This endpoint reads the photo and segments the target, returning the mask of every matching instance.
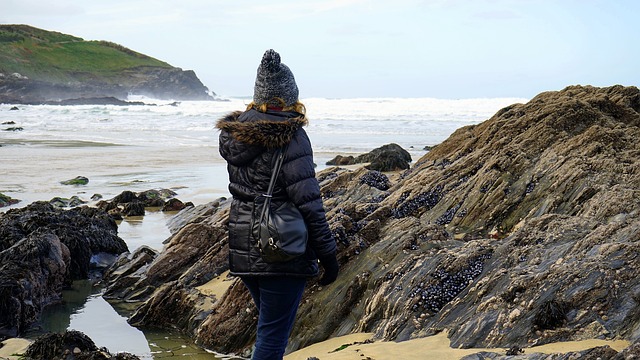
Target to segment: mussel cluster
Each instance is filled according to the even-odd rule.
[[[436,313],[459,294],[477,277],[482,273],[486,259],[490,258],[491,254],[484,254],[468,261],[468,266],[453,273],[440,268],[432,275],[436,280],[435,284],[427,285],[423,282],[414,288],[410,294],[411,297],[419,297],[419,300],[411,307],[415,311],[426,310],[432,313]]]
[[[372,187],[374,187],[382,191],[385,191],[389,189],[391,185],[391,183],[389,179],[386,175],[379,171],[375,170],[370,170],[360,178],[360,183],[366,184]]]
[[[418,210],[422,208],[429,210],[435,206],[440,201],[443,196],[443,189],[442,185],[438,185],[435,189],[421,193],[410,199],[396,202],[400,205],[390,211],[395,218],[401,218],[413,215]]]

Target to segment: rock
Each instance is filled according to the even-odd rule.
[[[31,324],[36,322],[44,306],[59,301],[63,286],[70,283],[69,274],[71,259],[70,251],[55,234],[35,233],[8,247],[4,242],[0,252],[0,337],[16,337],[25,332]]]
[[[164,212],[179,211],[185,208],[186,206],[183,202],[178,199],[172,198],[174,199],[169,199],[164,205],[162,208],[163,213]]]
[[[400,146],[392,143],[373,150],[370,152],[356,157],[355,163],[371,163],[366,167],[371,170],[388,171],[405,170],[409,168],[412,160],[410,154]]]
[[[66,208],[79,206],[88,202],[81,199],[77,196],[72,196],[72,197],[68,199],[59,197],[55,197],[50,200],[49,203],[56,207],[61,208]]]
[[[10,210],[5,213],[0,213],[0,319],[0,336],[16,336],[22,334],[38,319],[43,307],[60,300],[62,288],[77,279],[87,279],[90,275],[92,257],[103,253],[118,254],[127,251],[127,246],[117,235],[117,226],[114,220],[103,211],[94,208],[80,207],[69,210],[61,210],[46,202],[35,202],[24,208]]]
[[[16,106],[14,106],[9,109],[12,111],[18,110],[20,109]]]
[[[129,321],[139,326],[184,326],[194,331],[211,311],[210,302],[194,288],[204,284],[228,270],[228,251],[225,225],[221,222],[228,215],[229,200],[214,202],[194,208],[188,208],[182,211],[193,216],[180,221],[186,225],[171,236],[160,256],[149,250],[138,250],[135,255],[123,256],[105,273],[104,280],[106,287],[105,296],[111,300],[144,301]],[[166,303],[174,303],[175,307],[167,308]],[[215,240],[215,244],[210,243]]]
[[[373,150],[366,154],[360,155],[354,158],[353,156],[343,156],[339,155],[325,164],[330,165],[337,165],[337,166],[358,164],[363,163],[370,163],[367,167],[368,169],[380,171],[389,171],[404,170],[408,169],[412,160],[410,154],[400,146],[392,143]]]
[[[351,165],[355,164],[355,160],[354,156],[347,156],[337,155],[337,156],[333,158],[333,159],[326,162],[326,165],[336,165],[338,166]]]
[[[228,200],[223,197],[209,203],[186,208],[181,211],[167,221],[167,227],[173,235],[190,223],[197,223],[205,221],[218,211],[221,204]]]
[[[640,341],[635,341],[632,345],[628,347],[611,358],[613,360],[617,360],[636,359],[640,357]]]
[[[139,201],[135,200],[130,202],[125,203],[122,212],[125,216],[144,216],[145,214],[145,204]]]
[[[81,176],[77,176],[76,178],[63,181],[60,182],[61,184],[66,185],[84,185],[88,184],[89,180],[88,178]]]
[[[376,170],[371,170],[361,177],[360,180],[363,183],[376,188],[380,190],[384,191],[389,189],[391,185],[390,181],[388,177],[382,173]]]
[[[640,323],[637,306],[640,295],[639,231],[640,227],[640,142],[640,91],[635,87],[607,87],[573,86],[540,94],[527,103],[508,106],[483,123],[458,129],[451,137],[428,152],[384,190],[372,185],[378,176],[366,169],[329,168],[317,174],[329,224],[338,244],[341,273],[335,283],[319,288],[314,278],[308,282],[291,336],[288,351],[352,332],[372,332],[377,339],[399,341],[428,336],[447,329],[453,348],[492,347],[507,349],[522,348],[530,359],[548,356],[528,354],[530,344],[614,337],[640,342]],[[256,310],[247,306],[251,299],[239,282],[205,311],[200,304],[205,300],[192,290],[225,267],[226,211],[223,204],[210,214],[197,207],[186,212],[194,218],[177,221],[169,247],[141,275],[158,290],[136,312],[141,325],[170,325],[158,315],[169,316],[172,308],[184,316],[178,323],[203,346],[223,352],[241,353],[252,346]],[[602,347],[564,357],[621,357]],[[208,245],[197,244],[209,235]]]
[[[102,281],[106,288],[105,292],[103,296],[108,299],[118,299],[128,301],[136,301],[145,300],[150,296],[154,289],[147,281],[146,271],[149,265],[158,255],[157,251],[147,246],[141,246],[133,253],[127,253],[121,254],[111,267],[106,270]]]
[[[16,204],[16,203],[20,202],[20,200],[12,198],[11,197],[4,194],[0,193],[0,208]]]
[[[142,192],[136,193],[129,191],[124,191],[109,201],[105,200],[100,201],[95,205],[99,208],[109,212],[115,218],[121,219],[124,216],[144,216],[145,212],[145,208],[153,207],[154,208],[165,208],[167,202],[169,204],[166,211],[176,211],[187,206],[189,204],[183,204],[180,200],[172,198],[177,195],[174,191],[167,189],[149,190]]]
[[[33,343],[29,345],[24,355],[25,359],[113,359],[128,360],[139,359],[137,356],[126,353],[121,353],[114,355],[110,354],[105,348],[99,349],[95,344],[88,336],[81,332],[73,330],[69,330],[63,333],[48,333],[37,338]]]
[[[2,130],[6,131],[22,131],[25,129],[22,127],[10,127]]]
[[[89,97],[73,98],[61,100],[53,100],[41,101],[40,103],[44,105],[58,105],[62,106],[77,105],[115,105],[119,106],[138,105],[148,105],[143,102],[137,101],[128,101],[119,99],[113,96],[98,96],[94,97]]]
[[[158,207],[162,208],[165,204],[165,202],[173,198],[178,194],[170,189],[165,189],[157,190],[153,189],[142,192],[138,194],[140,200],[144,202],[146,207]]]

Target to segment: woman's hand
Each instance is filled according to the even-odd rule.
[[[337,278],[339,270],[339,265],[335,253],[333,254],[319,257],[320,263],[324,269],[324,273],[322,277],[319,282],[321,286],[325,286],[335,281]]]

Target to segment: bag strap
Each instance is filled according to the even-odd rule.
[[[284,149],[280,148],[278,154],[277,153],[277,158],[272,171],[272,174],[267,192],[267,194],[262,195],[271,199],[272,195],[276,180],[278,176],[283,162],[284,154]]]
[[[262,196],[266,198],[263,204],[263,207],[260,216],[260,224],[264,219],[269,208],[276,180],[279,174],[281,167],[283,163],[284,155],[286,147],[284,148],[280,148],[276,156],[277,156],[276,161],[273,168],[271,177],[267,193],[262,195]]]

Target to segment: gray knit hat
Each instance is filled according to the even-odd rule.
[[[285,101],[285,106],[291,106],[297,102],[299,92],[292,72],[285,64],[281,63],[280,55],[272,49],[268,49],[264,54],[258,69],[255,83],[253,100],[255,104],[260,105],[266,103],[275,106],[283,106],[278,102],[273,100],[275,97],[280,98]]]

